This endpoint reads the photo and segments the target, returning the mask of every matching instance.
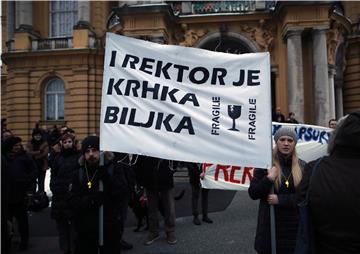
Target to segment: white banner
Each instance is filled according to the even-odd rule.
[[[236,55],[170,45],[163,45],[108,33],[106,43],[102,97],[100,133],[100,148],[104,150],[131,153],[182,161],[201,162],[206,161],[234,165],[252,165],[256,167],[268,167],[271,163],[271,113],[270,90],[270,66],[269,53],[260,53]]]
[[[329,140],[330,134],[333,130],[325,127],[309,125],[280,123],[274,122],[272,126],[272,134],[274,135],[277,130],[283,126],[290,126],[294,127],[298,137],[298,141],[296,148],[299,158],[307,162],[314,160],[327,154],[327,145]],[[204,180],[201,180],[202,187],[209,189],[243,190],[247,189],[253,176],[254,167],[248,167],[228,166],[208,163],[204,163],[201,168],[205,174]]]

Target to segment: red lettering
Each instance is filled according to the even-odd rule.
[[[251,181],[253,177],[253,174],[254,168],[245,167],[244,170],[242,178],[242,182],[240,183],[244,184],[246,180],[246,177],[248,177],[249,181]]]
[[[228,178],[229,178],[227,170],[227,168],[230,166],[218,165],[217,164],[216,169],[214,180],[217,181],[218,181],[218,177],[219,177],[220,170],[222,170],[224,175],[224,179],[227,183],[228,182]]]
[[[210,163],[209,163],[203,163],[202,166],[202,172],[206,173],[206,170],[210,167],[214,165]]]
[[[240,184],[240,180],[236,180],[234,177],[235,176],[235,172],[236,170],[240,170],[241,168],[237,166],[232,166],[231,169],[230,178],[230,182],[238,184]]]

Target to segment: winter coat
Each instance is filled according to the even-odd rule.
[[[69,204],[73,210],[75,227],[78,233],[96,237],[98,233],[99,213],[99,208],[102,204],[104,208],[104,226],[114,224],[119,224],[121,220],[121,206],[122,200],[127,191],[126,186],[125,178],[123,174],[122,165],[113,163],[112,159],[110,160],[106,160],[103,166],[98,166],[96,173],[94,173],[95,170],[88,169],[88,175],[90,179],[93,177],[91,184],[91,188],[88,188],[88,180],[83,155],[79,160],[80,167],[77,173],[74,175],[70,189]],[[99,191],[99,181],[102,180],[104,187],[104,191]]]
[[[138,155],[134,155],[131,162],[130,161],[128,154],[124,153],[114,153],[115,155],[115,163],[123,165],[118,169],[122,169],[125,171],[123,172],[126,182],[128,197],[130,198],[135,190],[136,178],[133,166],[137,163]]]
[[[24,204],[25,200],[26,193],[29,191],[34,191],[37,172],[37,169],[34,160],[24,150],[16,154],[7,153],[5,157],[6,167],[5,171],[7,197],[8,203],[15,205]]]
[[[281,177],[281,185],[278,191],[275,187],[274,194],[278,195],[279,204],[274,205],[275,215],[276,247],[277,246],[277,254],[284,254],[293,253],[295,247],[298,224],[298,212],[296,204],[296,188],[295,188],[292,176],[290,176],[289,181],[289,188],[286,187],[284,177]],[[255,200],[260,199],[258,214],[258,220],[255,241],[255,248],[258,253],[271,253],[270,215],[270,206],[267,201],[267,198],[269,194],[273,183],[267,178],[267,169],[256,169],[248,191],[251,198]],[[291,157],[287,160],[280,155],[280,164],[284,175],[289,176],[291,171]],[[302,169],[306,163],[300,160],[299,160],[299,163]]]
[[[140,156],[138,162],[135,166],[135,171],[137,178],[141,185],[143,185],[146,189],[156,191],[162,191],[171,189],[174,187],[174,183],[173,178],[174,170],[177,166],[177,162],[172,162],[168,160],[159,159],[152,157]]]
[[[202,172],[200,167],[199,164],[195,163],[186,162],[182,162],[182,165],[188,169],[189,179],[189,181],[191,185],[199,186],[200,182],[200,176],[201,172]]]
[[[43,139],[38,142],[34,140],[31,141],[27,146],[27,150],[28,154],[32,155],[33,158],[37,166],[37,169],[41,171],[46,171],[48,168],[48,154],[49,150],[48,143],[44,140]]]
[[[54,159],[53,166],[51,169],[51,173],[50,188],[53,194],[52,199],[51,211],[51,215],[53,219],[62,219],[66,218],[68,219],[72,217],[71,210],[69,206],[67,201],[69,193],[69,186],[71,183],[74,176],[78,171],[79,166],[78,161],[80,154],[74,149],[63,149],[59,155]]]
[[[316,249],[317,254],[329,253],[340,254],[360,253],[360,231],[359,226],[360,210],[360,112],[359,111],[348,116],[344,121],[333,133],[334,136],[328,147],[332,146],[329,156],[322,158],[312,178],[309,190],[309,204],[315,237]],[[304,198],[308,188],[310,176],[314,166],[315,161],[308,163],[307,169],[300,185],[300,198]]]

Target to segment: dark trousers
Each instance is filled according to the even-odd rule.
[[[124,230],[124,226],[127,218],[128,206],[129,202],[129,198],[128,196],[124,196],[124,199],[120,202],[122,203],[121,208],[121,223],[120,227],[122,236],[123,236]]]
[[[59,246],[62,253],[73,253],[75,244],[75,229],[73,224],[71,220],[65,219],[58,219],[57,221],[56,219],[57,228],[59,235]]]
[[[29,235],[29,229],[28,216],[27,211],[24,204],[19,204],[13,205],[15,204],[9,204],[8,209],[8,220],[12,221],[12,218],[15,217],[17,221],[18,225],[18,229],[20,234],[22,244],[26,244],[28,243]],[[7,225],[2,225],[5,226]]]
[[[173,195],[173,189],[166,190],[160,191],[147,190],[148,204],[149,226],[149,232],[154,233],[158,233],[159,229],[159,221],[158,217],[159,205],[160,199],[164,210],[164,217],[165,229],[166,233],[175,232],[175,221],[176,217],[175,212],[175,203]]]
[[[198,184],[191,184],[192,192],[192,213],[194,216],[198,216],[199,215],[198,202],[200,194],[200,189],[201,189],[201,198],[202,214],[203,216],[207,216],[208,212],[208,194],[209,190],[207,189],[201,188],[201,186]]]
[[[45,171],[41,169],[39,170],[38,171],[37,179],[38,187],[38,192],[43,192],[44,190],[44,185],[45,181],[46,171]]]
[[[75,250],[74,254],[98,254],[99,249],[101,254],[120,254],[120,243],[119,239],[121,239],[121,228],[120,221],[116,221],[116,222],[104,224],[104,245],[99,248],[99,236],[98,232],[79,232],[77,235]]]

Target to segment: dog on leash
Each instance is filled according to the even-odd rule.
[[[148,207],[148,201],[145,190],[143,186],[136,185],[132,200],[130,204],[130,206],[136,218],[137,222],[136,228],[132,231],[136,232],[140,232],[144,226],[144,230],[148,230],[149,226]],[[161,200],[159,200],[159,204],[158,207],[160,214],[164,217],[165,214],[164,211],[163,205]],[[182,190],[179,194],[174,197],[174,201],[180,200],[184,195],[186,190]],[[144,225],[144,221],[145,219],[145,223]]]

